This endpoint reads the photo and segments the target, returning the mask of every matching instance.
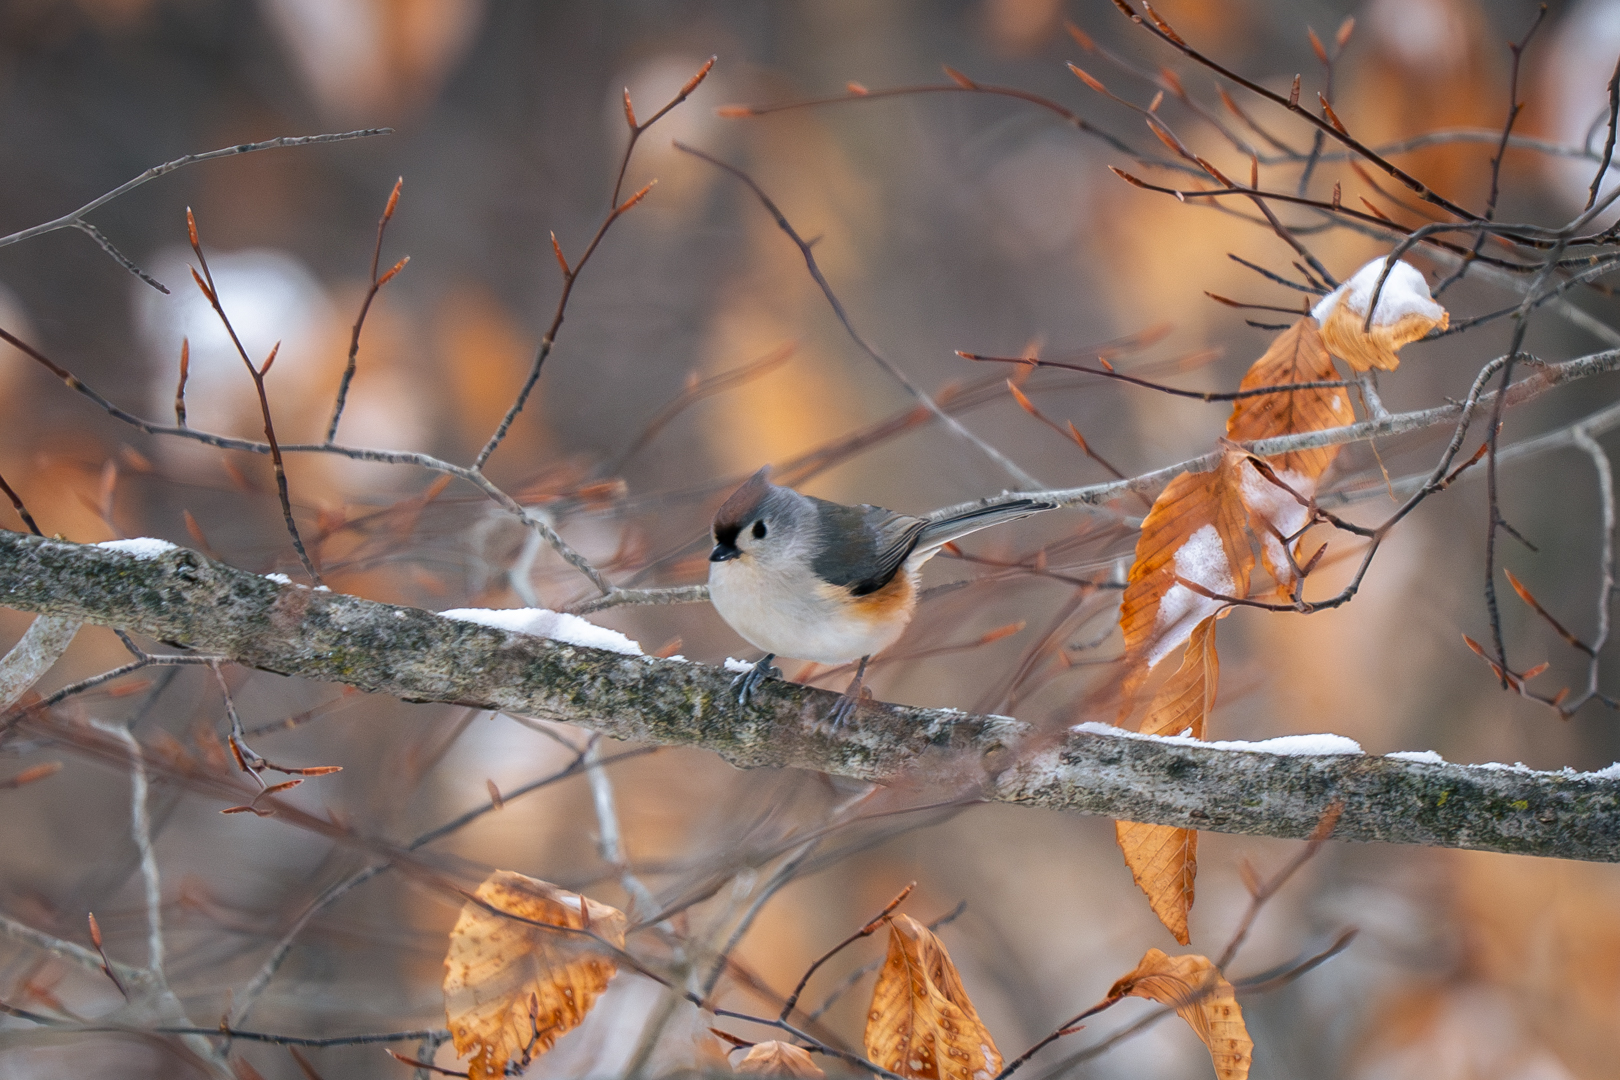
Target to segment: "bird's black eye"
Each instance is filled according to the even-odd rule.
[[[751,530],[752,534],[755,539],[763,539],[767,533],[767,527],[764,521],[760,520],[755,522]]]

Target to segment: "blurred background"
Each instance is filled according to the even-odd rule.
[[[189,279],[184,208],[192,207],[226,308],[256,359],[282,343],[267,385],[283,443],[323,435],[391,186],[405,181],[381,261],[412,260],[371,305],[340,441],[471,461],[521,385],[562,289],[548,234],[575,260],[604,217],[626,140],[623,89],[645,119],[716,55],[704,85],[639,141],[624,187],[658,186],[611,231],[582,274],[538,388],[487,472],[623,584],[700,582],[707,519],[731,486],[765,462],[814,495],[917,512],[1006,489],[1013,479],[975,446],[911,415],[916,401],[849,339],[776,224],[738,182],[671,147],[684,141],[748,170],[795,224],[865,340],[929,393],[952,392],[968,427],[1052,487],[1106,480],[1103,468],[1019,409],[1002,384],[1011,369],[970,364],[954,351],[1092,359],[1197,390],[1233,387],[1287,315],[1232,310],[1204,293],[1296,310],[1301,299],[1226,256],[1291,276],[1294,254],[1263,224],[1128,187],[1106,165],[1164,179],[1039,106],[985,95],[933,92],[725,120],[716,109],[945,81],[939,66],[1051,98],[1146,154],[1163,152],[1136,114],[1091,92],[1063,67],[1070,60],[1142,106],[1158,91],[1097,50],[1154,75],[1164,64],[1229,127],[1210,79],[1099,0],[670,0],[3,0],[0,4],[0,234],[59,217],[153,165],[193,152],[280,136],[391,125],[393,134],[191,165],[89,215],[111,242],[173,292],[161,295],[72,229],[0,248],[0,323],[127,409],[168,423],[182,337],[190,339],[189,423],[257,439],[253,385]],[[1320,949],[1347,925],[1363,931],[1347,953],[1282,990],[1245,999],[1259,1077],[1620,1077],[1620,875],[1609,866],[1332,843],[1264,913],[1232,973],[1253,973]],[[913,879],[909,910],[925,921],[967,904],[942,933],[981,1013],[1009,1057],[1103,994],[1151,945],[1176,951],[1123,868],[1108,820],[983,805],[844,829],[761,912],[736,956],[777,993]],[[1484,484],[1470,480],[1429,502],[1390,538],[1353,605],[1308,617],[1240,611],[1220,626],[1224,677],[1212,738],[1337,731],[1374,753],[1433,749],[1451,760],[1599,769],[1620,758],[1620,719],[1595,705],[1569,721],[1499,690],[1459,635],[1483,639]],[[975,538],[972,562],[937,559],[917,623],[869,682],[886,699],[1007,712],[1048,726],[1113,716],[1096,703],[1119,643],[1109,632],[1137,503],[1109,515],[1055,514]],[[46,531],[84,542],[157,535],[254,570],[299,576],[264,460],[150,437],[115,422],[8,346],[0,354],[0,468]],[[1325,88],[1309,39],[1357,21],[1331,82],[1336,113],[1373,146],[1440,129],[1499,130],[1508,104],[1509,49],[1535,17],[1531,2],[1165,0],[1160,10],[1192,43],[1270,88]],[[232,692],[263,754],[346,768],[288,798],[397,843],[570,762],[574,751],[518,722],[237,671]],[[421,607],[567,605],[585,584],[467,485],[427,494],[432,474],[320,455],[291,456],[292,499],[334,589]],[[311,899],[366,864],[365,854],[161,782],[153,791],[172,984],[194,1022],[211,1027]],[[37,736],[6,745],[0,776],[60,758],[63,772],[1,796],[0,910],[75,942],[93,908],[116,958],[142,962],[145,925],[124,770]],[[441,959],[458,901],[385,873],[318,913],[244,1023],[257,1030],[319,1036],[442,1026]],[[736,771],[705,752],[663,749],[611,768],[630,864],[666,902],[760,869],[852,794],[820,776]],[[1590,459],[1562,450],[1503,470],[1504,512],[1536,550],[1509,543],[1499,556],[1575,634],[1594,633],[1601,519]],[[497,866],[628,902],[599,848],[590,792],[578,776],[511,803],[427,850],[446,872],[472,885]],[[1225,407],[1043,371],[1024,384],[1034,402],[1127,475],[1203,453],[1224,429]],[[1576,148],[1601,146],[1608,82],[1620,49],[1620,2],[1556,3],[1523,60],[1519,132]],[[65,704],[67,719],[134,721],[138,737],[204,750],[223,721],[219,691],[206,672],[182,672]],[[158,1076],[196,1072],[161,1043],[119,1035],[55,1037],[0,1023],[0,1075]],[[1409,349],[1380,389],[1394,411],[1456,399],[1508,339],[1506,320]],[[1247,902],[1239,866],[1279,867],[1299,845],[1205,834],[1192,949],[1217,956]],[[1503,161],[1498,219],[1561,224],[1585,203],[1592,160],[1511,150]],[[624,974],[590,1022],[535,1067],[534,1075],[614,1075],[657,994]],[[0,998],[95,1017],[117,1003],[110,986],[19,944],[0,944]],[[647,648],[707,662],[752,654],[705,605],[599,615]],[[1204,1076],[1209,1057],[1185,1026],[1169,1022],[1061,1073],[1095,1078]],[[1444,440],[1433,432],[1346,450],[1333,477],[1371,523],[1388,511],[1382,480],[1430,467]],[[1491,135],[1398,157],[1436,190],[1478,209],[1491,192]],[[1511,596],[1503,626],[1520,667],[1550,659],[1541,687],[1582,683],[1585,665]],[[1609,375],[1546,396],[1508,420],[1507,440],[1567,424],[1617,396]],[[1299,215],[1301,237],[1341,280],[1389,244]],[[1211,124],[1172,97],[1160,112],[1188,144],[1235,177],[1248,165]],[[1546,311],[1531,327],[1528,350],[1559,361],[1603,346],[1576,322]],[[43,691],[124,662],[113,634],[86,629]],[[326,1078],[410,1075],[373,1046],[310,1052]],[[1475,273],[1441,297],[1455,321],[1516,303],[1513,291]],[[1129,1002],[1036,1060],[1037,1076],[1146,1011]],[[1309,180],[1321,196],[1337,181],[1404,223],[1422,220],[1336,161]],[[667,1034],[670,1066],[706,1062],[695,1015]],[[264,1078],[304,1076],[284,1048],[237,1045]],[[827,1011],[830,1028],[858,1044],[866,982]],[[1286,146],[1308,148],[1309,129],[1243,103]],[[874,940],[829,964],[820,993],[881,952]],[[690,910],[693,932],[731,910],[729,883]],[[1614,327],[1613,297],[1585,289],[1571,303]],[[0,649],[21,636],[29,617],[0,609]],[[1277,165],[1261,177],[1291,191],[1301,170]],[[1323,593],[1348,578],[1346,560],[1323,570]],[[1450,269],[1413,257],[1434,283]]]

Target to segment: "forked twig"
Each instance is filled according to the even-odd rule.
[[[335,442],[337,429],[344,411],[350,386],[356,371],[361,332],[370,308],[381,287],[401,271],[409,261],[409,256],[403,257],[379,279],[378,272],[381,248],[386,228],[396,209],[403,181],[401,176],[394,185],[378,224],[375,244],[369,272],[369,285],[352,330],[346,365],[339,386],[332,416],[326,434],[327,444]]]
[[[323,581],[301,538],[292,510],[288,483],[281,451],[276,439],[265,379],[279,351],[280,342],[273,348],[262,365],[256,365],[250,357],[225,312],[201,246],[193,211],[187,206],[186,215],[189,242],[201,265],[201,275],[193,268],[192,276],[224,326],[255,386],[277,486],[278,496],[285,524],[296,552],[315,586],[323,586]]]
[[[689,96],[700,85],[714,65],[716,59],[712,57],[681,89],[673,99],[643,124],[636,123],[627,91],[625,96],[626,112],[630,133],[612,193],[609,212],[600,224],[580,257],[570,266],[554,233],[551,238],[554,254],[562,271],[563,287],[551,324],[542,338],[529,372],[514,401],[472,464],[473,470],[480,470],[504,439],[511,425],[520,413],[538,380],[564,319],[571,294],[579,275],[613,224],[647,195],[655,181],[645,186],[623,201],[619,201],[620,187],[631,156],[641,134]]]

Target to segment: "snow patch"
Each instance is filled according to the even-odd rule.
[[[267,579],[278,584],[285,585],[291,585],[292,581],[289,576],[281,573],[268,573],[261,576]]]
[[[1423,751],[1406,751],[1390,753],[1383,756],[1392,759],[1419,763],[1434,764],[1447,764],[1446,760],[1437,752],[1430,750]]]
[[[442,617],[545,638],[568,644],[600,649],[632,656],[644,656],[639,644],[619,632],[599,626],[575,615],[537,608],[495,609],[466,608],[446,610],[439,613]]]
[[[1242,499],[1253,514],[1270,523],[1285,537],[1292,537],[1304,526],[1308,518],[1308,510],[1294,496],[1265,477],[1248,462],[1240,470]],[[1278,579],[1278,584],[1290,588],[1288,556],[1284,546],[1271,532],[1262,532],[1260,538],[1267,565]],[[1273,470],[1278,479],[1305,498],[1311,497],[1316,489],[1314,480],[1294,470]]]
[[[739,674],[745,673],[751,671],[755,666],[753,663],[730,657],[727,657],[724,663],[724,668],[727,672]]]
[[[1201,741],[1185,736],[1146,735],[1099,722],[1087,722],[1070,727],[1071,732],[1147,741],[1206,749],[1270,754],[1280,756],[1355,756],[1365,753],[1357,742],[1341,735],[1329,734],[1290,735],[1259,741]],[[1435,750],[1394,752],[1383,756],[1390,759],[1428,764],[1454,764],[1457,768],[1487,770],[1582,781],[1620,781],[1620,762],[1597,771],[1579,772],[1567,767],[1554,771],[1536,771],[1523,764],[1486,763],[1471,765],[1446,762]],[[1056,764],[1056,754],[1049,757]]]
[[[1155,638],[1147,654],[1148,666],[1154,666],[1167,654],[1188,639],[1196,625],[1223,608],[1224,603],[1198,594],[1178,583],[1170,588],[1161,600],[1155,622]],[[1174,570],[1179,577],[1195,582],[1214,593],[1230,596],[1235,594],[1236,586],[1221,538],[1214,525],[1206,524],[1194,532],[1177,550],[1174,557]]]
[[[1220,750],[1270,754],[1280,756],[1352,756],[1364,754],[1357,741],[1331,733],[1282,736],[1260,741],[1202,741],[1186,736],[1144,735],[1099,722],[1088,722],[1072,727],[1070,731],[1150,741],[1173,745]]]
[[[1432,299],[1428,285],[1421,272],[1404,261],[1396,261],[1384,285],[1373,321],[1374,326],[1391,326],[1405,316],[1415,314],[1437,321],[1445,315],[1444,309]],[[1311,315],[1323,325],[1342,300],[1347,311],[1364,318],[1385,264],[1385,259],[1380,258],[1367,263],[1352,277],[1322,299],[1313,309]]]
[[[177,546],[165,540],[148,537],[126,539],[102,542],[95,545],[100,548],[123,553],[138,559],[149,559],[156,558],[171,550],[175,550]]]

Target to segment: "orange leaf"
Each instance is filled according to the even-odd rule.
[[[1227,436],[1242,442],[1343,426],[1354,420],[1347,388],[1338,387],[1290,391],[1238,399],[1227,425]],[[1278,336],[1260,359],[1253,364],[1240,384],[1240,390],[1297,383],[1332,381],[1339,378],[1313,318],[1305,317]],[[1341,448],[1335,446],[1292,452],[1270,459],[1275,468],[1315,480],[1324,473]]]
[[[814,1063],[808,1052],[794,1045],[774,1040],[756,1043],[735,1067],[736,1073],[744,1073],[801,1078],[805,1080],[816,1080],[825,1076],[825,1072]]]
[[[1116,839],[1137,885],[1144,891],[1155,914],[1182,945],[1189,942],[1188,915],[1193,904],[1198,831],[1177,827],[1116,820]],[[1203,739],[1206,719],[1215,699],[1219,665],[1215,647],[1215,615],[1201,621],[1191,635],[1182,664],[1155,696],[1139,729],[1145,734],[1186,734]]]
[[[517,1057],[525,1064],[582,1021],[617,970],[617,965],[589,935],[621,948],[627,921],[619,910],[511,871],[496,871],[473,894],[482,904],[468,901],[450,935],[444,984],[447,1019],[458,1055],[471,1055],[467,1073],[474,1080],[503,1077],[508,1060]],[[548,927],[588,930],[589,934]]]
[[[1173,1007],[1208,1047],[1218,1080],[1246,1080],[1252,1060],[1252,1045],[1233,988],[1209,959],[1198,955],[1171,957],[1157,949],[1150,949],[1135,970],[1118,981],[1109,993],[1110,1000],[1130,995],[1145,998]]]
[[[1222,602],[1204,597],[1177,583],[1177,576],[1195,582],[1214,594],[1246,596],[1254,558],[1246,528],[1248,513],[1242,498],[1244,460],[1241,454],[1228,452],[1215,470],[1204,473],[1183,473],[1167,485],[1144,520],[1121,606],[1120,620],[1126,651],[1134,671],[1127,679],[1127,687],[1139,685],[1147,670],[1189,637],[1197,625],[1222,607]]]
[[[988,1031],[981,1022],[941,941],[926,927],[904,914],[891,918],[888,953],[875,985],[863,1042],[867,1058],[902,1077],[935,1080],[981,1080],[999,1073],[1003,1061]]]

